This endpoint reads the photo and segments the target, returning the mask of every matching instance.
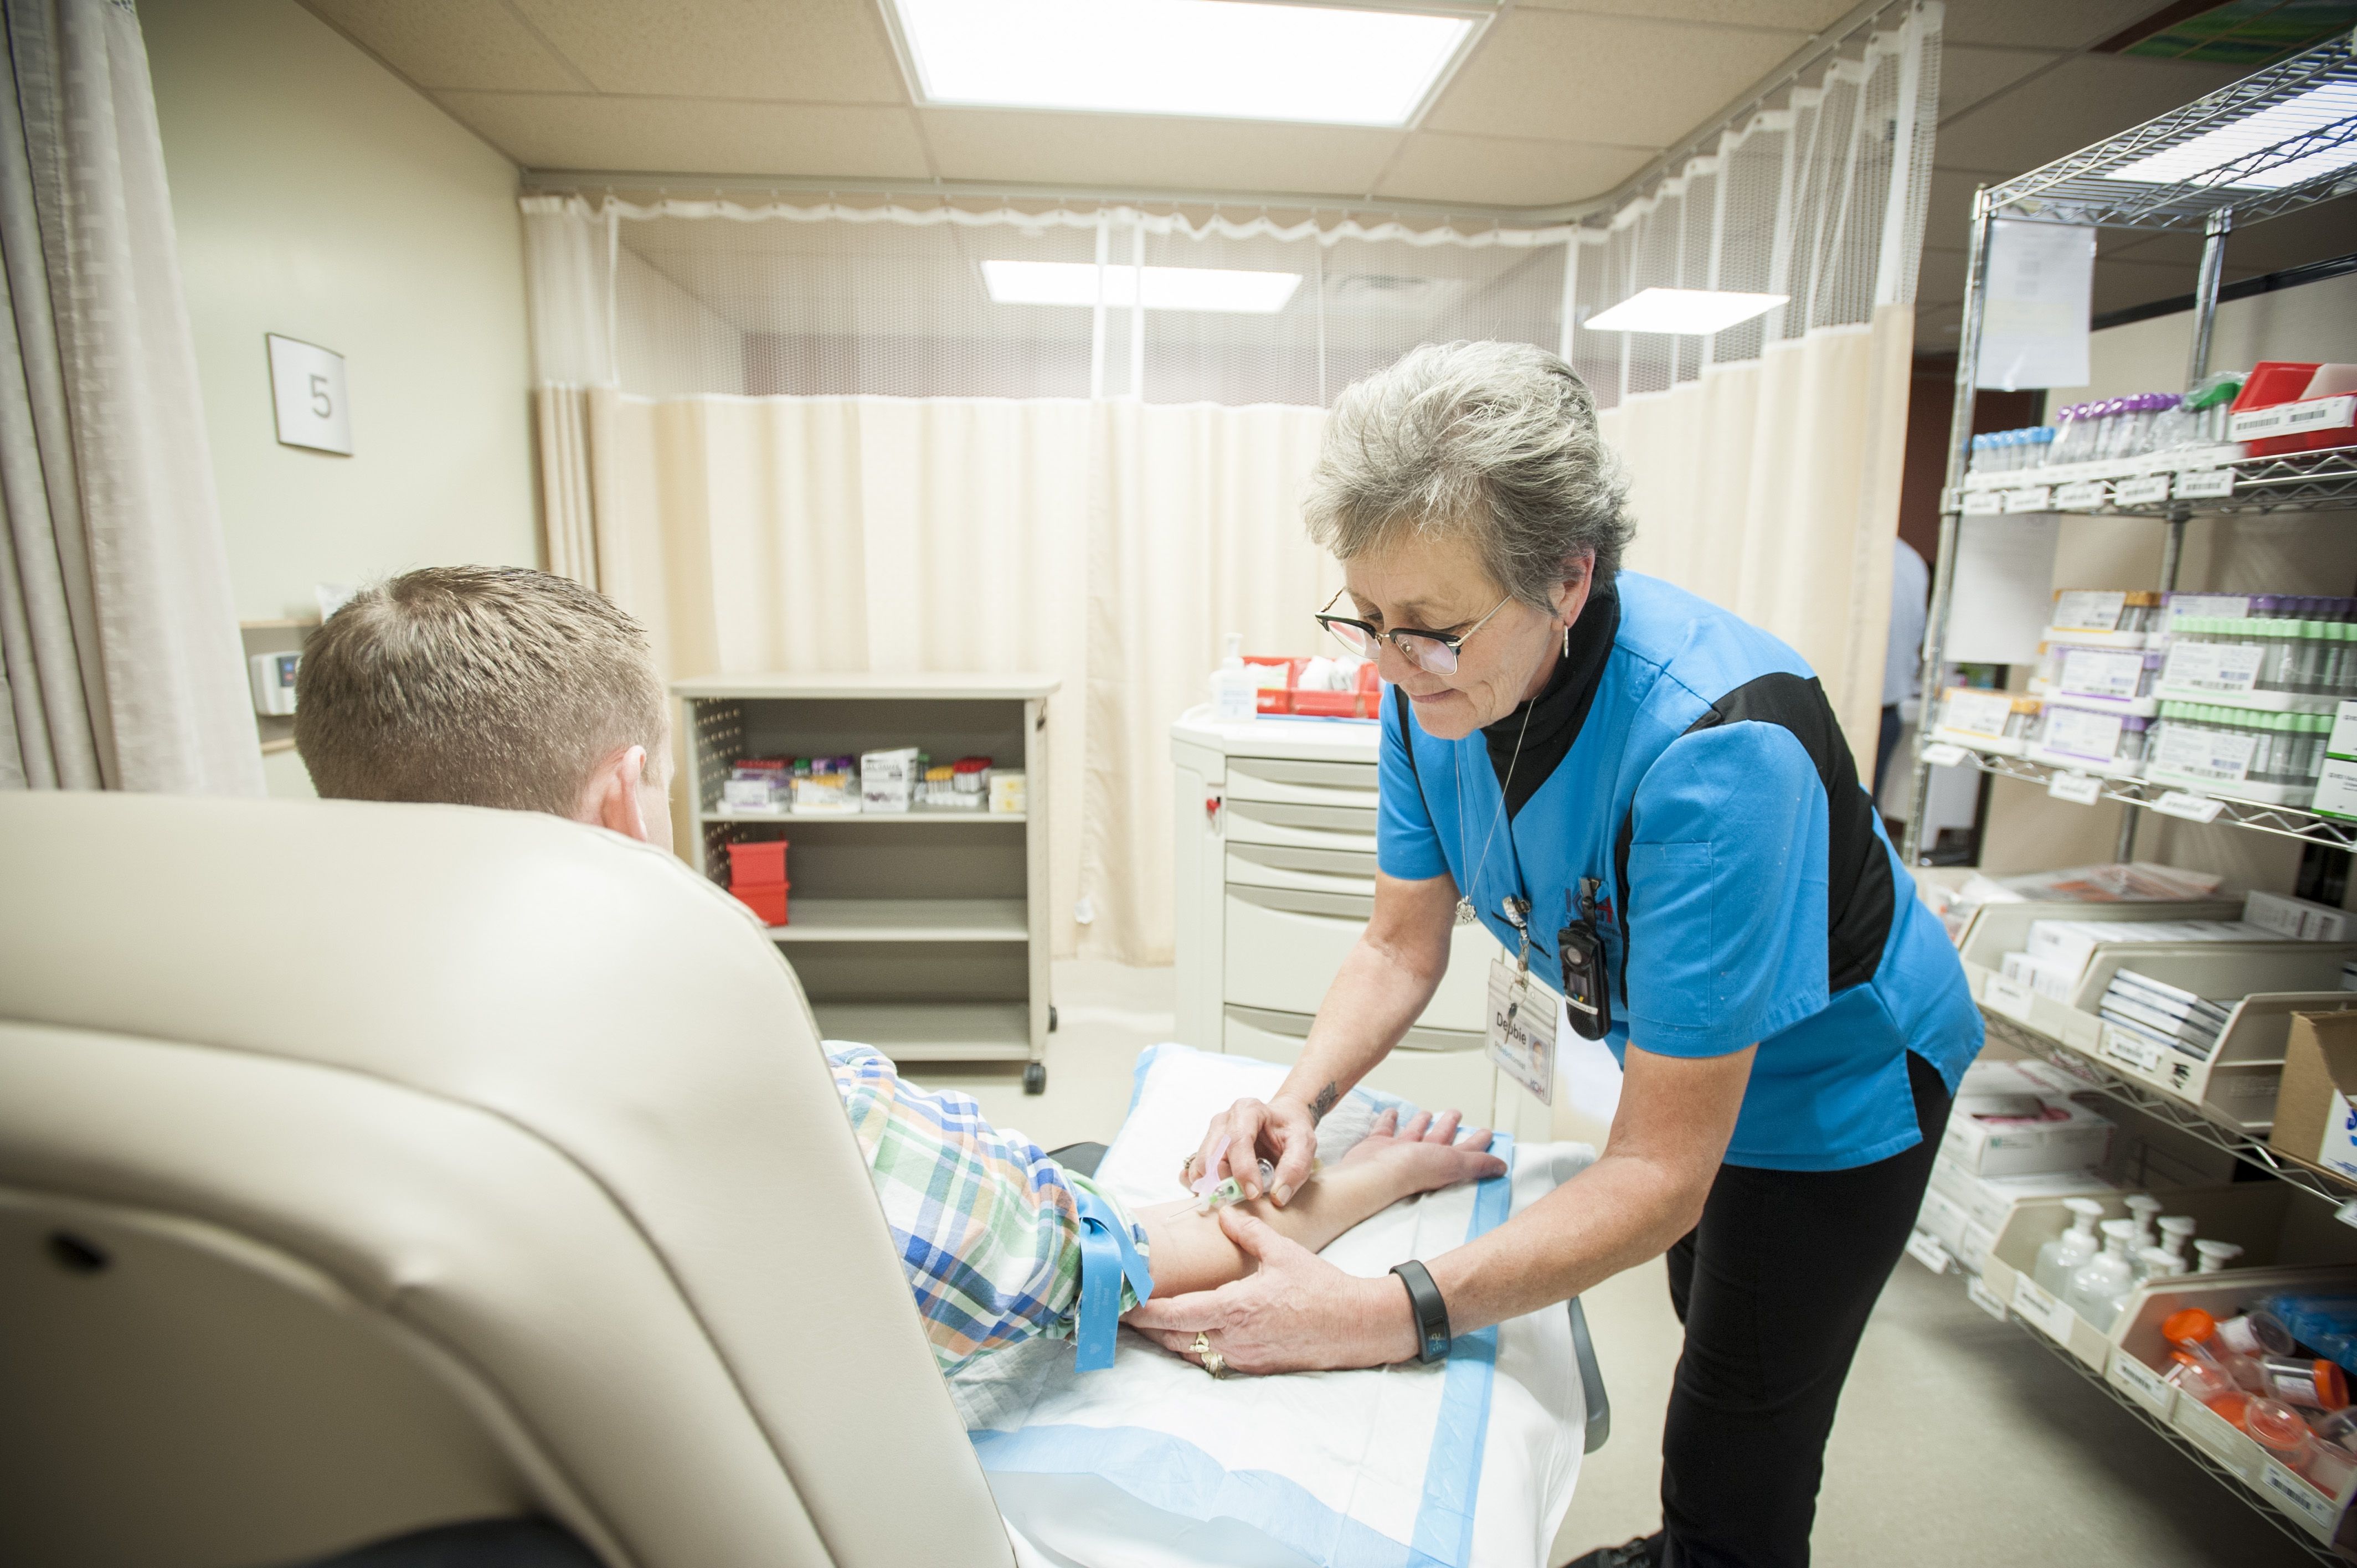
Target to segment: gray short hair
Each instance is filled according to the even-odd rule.
[[[1625,509],[1626,479],[1598,434],[1594,398],[1581,378],[1560,357],[1527,344],[1487,341],[1424,346],[1345,390],[1333,410],[1304,505],[1312,539],[1343,561],[1404,538],[1461,531],[1470,536],[1492,577],[1512,596],[1544,609],[1568,558],[1593,550],[1595,585],[1609,589],[1634,526]]]

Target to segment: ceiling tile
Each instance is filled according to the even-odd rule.
[[[1940,62],[1940,117],[1945,122],[2032,73],[2063,57],[2054,52],[1951,46],[1942,48]]]
[[[1662,147],[1686,134],[1792,53],[1806,37],[1798,31],[1734,31],[1626,17],[1516,10],[1494,23],[1426,119],[1424,129],[1502,136]]]
[[[481,89],[514,91],[578,91],[588,84],[544,45],[514,13],[503,5],[464,0],[303,0],[307,9],[359,41],[416,85],[424,88]]]
[[[1650,160],[1652,150],[1568,143],[1466,136],[1422,131],[1411,135],[1373,194],[1394,199],[1509,206],[1555,206],[1585,200],[1607,192]]]
[[[1166,189],[1232,190],[1361,195],[1371,188],[1400,145],[1404,132],[1185,117],[1048,113],[985,110],[931,109],[917,112],[940,174],[943,178]]]
[[[2160,0],[1947,0],[1942,27],[1945,45],[1975,44],[2075,49],[2098,42],[2159,8]]]
[[[600,91],[819,102],[906,103],[909,97],[875,0],[676,0],[656,6],[640,0],[512,0],[540,30]]]
[[[2024,173],[2170,111],[2244,74],[2234,69],[2090,54],[2072,59],[2024,85],[2000,93],[1938,129],[1935,160],[1942,166],[2011,175]]]
[[[813,106],[585,95],[446,92],[435,96],[451,114],[525,167],[630,170],[786,177],[796,176],[921,179],[928,177],[922,147],[907,109]]]
[[[1745,27],[1788,29],[1812,33],[1834,22],[1853,7],[1844,0],[1517,0],[1521,8],[1642,17]]]

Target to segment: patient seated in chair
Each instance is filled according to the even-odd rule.
[[[669,703],[639,625],[601,596],[569,580],[520,568],[459,567],[418,570],[361,591],[329,618],[307,646],[298,678],[296,743],[321,797],[542,811],[669,849]],[[1024,1137],[989,1123],[972,1097],[915,1087],[873,1047],[830,1042],[828,1058],[942,1371],[952,1379],[990,1352],[1037,1336],[1071,1337],[1081,1288],[1082,1200],[1114,1216],[1146,1259],[1157,1294],[1205,1291],[1249,1273],[1250,1262],[1195,1199],[1148,1206],[1133,1214]],[[1459,1139],[1454,1112],[1399,1125],[1394,1112],[1280,1210],[1261,1199],[1242,1206],[1290,1240],[1313,1251],[1404,1197],[1504,1172],[1483,1130]],[[1138,1299],[1125,1281],[1122,1311]]]

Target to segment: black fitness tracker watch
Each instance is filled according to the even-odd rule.
[[[1407,1291],[1419,1337],[1418,1362],[1427,1364],[1447,1359],[1452,1341],[1445,1301],[1424,1263],[1414,1259],[1394,1266],[1390,1272],[1401,1278]]]

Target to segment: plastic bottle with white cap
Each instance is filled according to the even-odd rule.
[[[2193,1261],[2188,1251],[2196,1232],[2198,1221],[2191,1216],[2164,1216],[2157,1222],[2160,1237],[2159,1245],[2170,1253],[2183,1266],[2179,1273],[2188,1272],[2193,1267]]]
[[[2228,1264],[2242,1255],[2244,1250],[2241,1245],[2221,1240],[2204,1239],[2193,1241],[2192,1247],[2199,1259],[2196,1273],[2210,1274],[2224,1272]]]
[[[2134,1270],[2128,1282],[2100,1305],[2099,1311],[2087,1316],[2096,1327],[2108,1331],[2118,1319],[2130,1299],[2146,1281],[2172,1278],[2184,1272],[2184,1263],[2162,1247],[2151,1246],[2139,1249],[2134,1260]]]
[[[2153,1222],[2165,1206],[2161,1201],[2147,1195],[2138,1194],[2125,1198],[2124,1204],[2133,1217],[2135,1232],[2130,1251],[2132,1254],[2146,1247],[2157,1244],[2158,1240]]]
[[[2112,1298],[2129,1286],[2135,1279],[2131,1246],[2136,1226],[2129,1219],[2110,1219],[2098,1226],[2104,1239],[2104,1249],[2072,1273],[2065,1296],[2066,1303],[2081,1316],[2100,1328],[2108,1328]]]
[[[2037,1284],[2060,1298],[2067,1289],[2072,1273],[2095,1255],[2101,1245],[2095,1227],[2103,1213],[2101,1204],[2091,1198],[2073,1197],[2063,1201],[2072,1217],[2072,1227],[2041,1246],[2034,1262],[2033,1279]]]

